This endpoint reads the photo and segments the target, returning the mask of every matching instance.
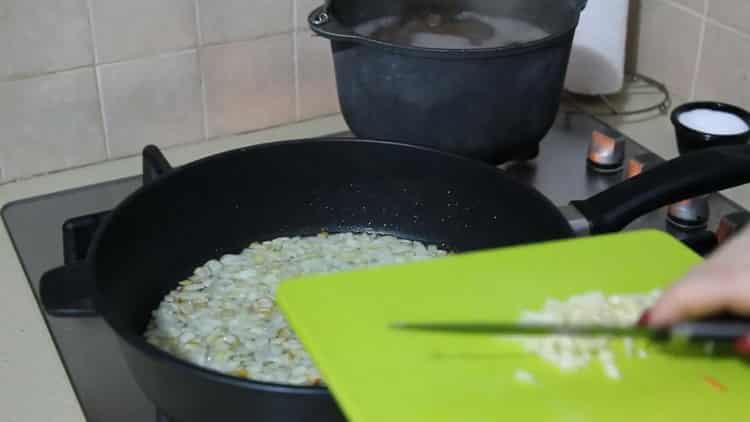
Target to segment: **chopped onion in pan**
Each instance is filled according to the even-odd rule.
[[[280,283],[287,279],[306,274],[333,272],[380,265],[410,262],[445,255],[445,251],[413,241],[387,236],[345,233],[328,235],[324,233],[310,237],[284,237],[260,243],[254,243],[237,255],[226,255],[217,260],[212,260],[195,270],[191,277],[180,282],[178,287],[167,295],[155,311],[145,334],[148,342],[176,356],[201,366],[240,377],[269,382],[298,385],[314,385],[322,383],[320,375],[275,303],[275,292]]]

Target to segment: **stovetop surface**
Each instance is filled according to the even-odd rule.
[[[115,335],[107,327],[101,318],[51,318],[44,316],[88,420],[92,422],[116,422],[155,421],[156,410],[140,391],[121,357]],[[39,280],[43,272],[63,264],[62,237],[62,224],[70,218],[111,209],[141,184],[141,177],[132,177],[14,202],[3,209],[2,216],[34,293],[38,296]],[[523,182],[534,186],[554,202],[562,206],[574,199],[584,199],[622,181],[625,177],[623,172],[609,175],[596,174],[586,169],[586,152],[593,130],[608,130],[602,123],[587,115],[570,111],[561,111],[554,126],[541,145],[540,155],[533,162],[515,163],[503,166],[509,174]],[[712,195],[710,200],[711,212],[710,228],[716,227],[721,216],[743,209],[720,195]],[[662,209],[636,220],[628,229],[643,228],[665,229],[666,212]],[[628,139],[626,145],[626,156],[630,158],[650,151]]]

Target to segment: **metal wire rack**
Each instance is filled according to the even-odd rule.
[[[648,77],[636,73],[626,75],[626,82],[622,92],[611,96],[600,95],[594,96],[584,96],[564,91],[563,98],[571,103],[577,108],[595,116],[630,116],[650,113],[656,111],[665,114],[669,111],[672,101],[669,91],[665,85]],[[622,108],[617,105],[617,97],[625,95],[653,96],[655,100],[649,101],[648,105],[632,109]]]

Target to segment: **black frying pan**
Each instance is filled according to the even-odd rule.
[[[326,388],[294,387],[236,379],[183,362],[147,344],[141,337],[152,312],[164,296],[199,265],[222,254],[238,252],[251,242],[286,235],[311,235],[319,232],[368,231],[425,241],[456,252],[564,238],[579,232],[600,233],[619,230],[639,215],[675,201],[750,182],[750,146],[727,147],[693,153],[668,162],[585,201],[574,202],[564,213],[538,192],[515,181],[490,165],[429,149],[377,141],[319,139],[266,144],[223,153],[172,170],[156,147],[144,150],[144,179],[151,180],[117,207],[100,228],[85,262],[49,271],[41,280],[41,297],[51,315],[78,315],[95,313],[90,301],[120,337],[124,356],[145,394],[161,409],[177,421],[335,421],[344,419]],[[577,219],[575,232],[565,217]]]

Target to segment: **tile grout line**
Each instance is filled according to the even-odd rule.
[[[663,0],[663,2],[674,7],[679,9],[684,12],[688,13],[694,16],[695,17],[703,18],[706,14],[701,14],[701,12],[695,10],[685,5],[675,2],[677,1],[671,0]],[[704,10],[705,8],[705,3],[704,5]]]
[[[101,77],[101,73],[99,67],[95,65],[94,69],[97,89],[99,97],[100,105],[100,112],[102,121],[102,125],[104,133],[104,138],[106,158],[107,160],[113,158],[111,154],[111,149],[109,139],[109,130],[106,116],[107,116],[102,93],[101,84],[102,86]]]
[[[84,64],[62,69],[48,71],[44,71],[37,73],[28,74],[20,76],[18,75],[12,76],[4,79],[0,79],[0,85],[16,82],[29,80],[46,77],[63,73],[71,72],[79,70],[86,69],[94,67],[94,64]]]
[[[128,64],[152,60],[156,60],[174,57],[185,54],[195,52],[199,49],[196,47],[187,47],[189,48],[184,48],[165,51],[156,55],[144,56],[123,60],[112,62],[103,62],[98,64],[97,66],[102,67],[107,67],[119,65],[124,64]]]
[[[723,29],[731,32],[738,36],[748,39],[750,39],[750,33],[744,31],[722,22],[709,16],[708,17],[709,5],[708,1],[704,5],[704,13],[699,12],[692,9],[673,0],[662,0],[662,2],[700,19],[705,19],[707,23],[713,24]]]
[[[95,67],[103,67],[140,61],[144,60],[165,58],[196,51],[200,49],[250,42],[287,34],[294,34],[293,30],[268,33],[260,36],[245,39],[241,39],[220,43],[209,43],[196,47],[192,47],[173,49],[168,49],[159,53],[124,59],[108,62],[101,62],[97,63],[89,64],[63,68],[49,71],[44,71],[6,78],[7,79],[0,79],[0,85],[13,82],[33,79],[67,72]]]
[[[297,8],[299,0],[292,0],[292,31],[293,53],[294,83],[295,107],[295,121],[299,121],[301,117],[300,90],[299,54],[298,41],[298,34],[297,21],[298,17]]]
[[[729,25],[723,23],[713,18],[707,16],[706,21],[734,34],[742,38],[746,39],[750,39],[750,33],[745,32]]]
[[[702,61],[704,44],[705,34],[706,34],[707,20],[705,16],[701,20],[701,25],[697,49],[697,53],[696,57],[693,71],[693,75],[691,83],[691,88],[690,99],[695,100],[700,69]]]
[[[245,43],[262,40],[269,38],[275,37],[280,35],[291,34],[294,32],[293,27],[292,29],[279,31],[274,31],[254,36],[228,40],[229,41],[215,42],[206,42],[201,45],[202,48],[208,48],[228,45]]]
[[[90,33],[92,45],[93,59],[93,67],[95,79],[95,83],[97,94],[99,101],[99,108],[104,138],[105,154],[105,160],[109,160],[111,157],[111,149],[109,139],[109,130],[106,117],[100,69],[98,64],[99,58],[99,53],[95,33],[95,26],[93,8],[93,0],[86,0],[86,5],[88,14]]]
[[[195,20],[198,42],[196,53],[196,55],[198,66],[200,83],[201,97],[203,136],[203,141],[207,141],[209,139],[207,102],[205,78],[201,54],[203,43],[202,30],[200,22],[200,8],[197,0],[193,0],[195,15]]]

